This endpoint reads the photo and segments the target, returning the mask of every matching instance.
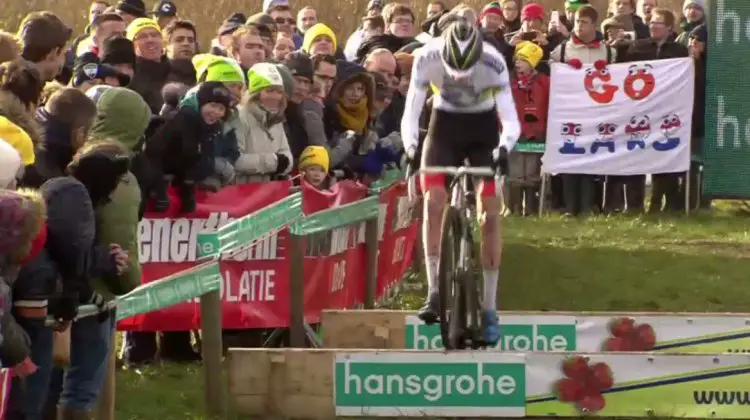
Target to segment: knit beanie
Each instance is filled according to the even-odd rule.
[[[292,73],[289,68],[282,64],[275,64],[281,76],[282,80],[283,87],[286,97],[290,99],[293,96],[295,87],[295,81]]]
[[[21,157],[17,150],[7,142],[0,138],[0,189],[6,189],[16,177],[21,166]]]
[[[500,5],[496,2],[492,2],[484,6],[481,11],[479,16],[479,20],[481,20],[487,15],[491,14],[499,16],[502,16],[502,9]]]
[[[307,146],[302,152],[299,158],[298,166],[300,170],[304,170],[312,166],[319,166],[327,173],[329,170],[329,157],[327,149],[322,146]]]
[[[202,107],[207,104],[211,103],[215,103],[223,105],[228,110],[231,104],[232,96],[231,92],[227,89],[223,83],[214,81],[210,82],[205,82],[199,85],[197,95],[199,107]]]
[[[138,34],[142,31],[148,29],[153,29],[157,31],[157,32],[161,32],[161,29],[156,21],[150,18],[142,17],[134,20],[128,25],[126,35],[127,39],[133,41]]]
[[[195,68],[196,72],[197,81],[212,81],[226,83],[245,83],[244,72],[238,62],[231,58],[209,54],[199,54],[193,57],[192,62]]]
[[[543,6],[540,4],[535,3],[531,3],[524,6],[521,13],[521,20],[523,21],[534,20],[538,20],[543,21],[545,12]]]
[[[516,47],[514,55],[515,59],[520,59],[525,61],[529,63],[532,68],[536,68],[542,59],[543,55],[543,51],[541,47],[534,43],[529,41],[521,41]]]
[[[35,161],[35,155],[34,146],[31,137],[22,129],[4,116],[0,116],[0,139],[2,139],[13,147],[18,153],[24,166],[32,165]]]
[[[690,33],[690,38],[694,38],[700,42],[706,43],[708,39],[708,31],[705,23],[695,27]]]
[[[266,88],[275,87],[284,88],[284,84],[281,72],[276,64],[262,62],[254,65],[248,72],[248,93],[251,95],[255,94]]]
[[[686,14],[687,8],[691,6],[695,6],[698,7],[705,12],[706,10],[706,1],[704,0],[685,0],[682,8],[683,14]]]
[[[293,52],[287,55],[283,63],[290,71],[292,75],[306,78],[312,80],[314,75],[314,67],[311,58],[302,52]]]
[[[135,67],[136,57],[132,41],[122,36],[115,36],[107,39],[102,43],[102,47],[100,51],[101,61],[103,63],[112,65],[125,64],[129,64]]]
[[[310,49],[316,38],[320,36],[327,36],[331,39],[333,46],[333,50],[336,51],[337,47],[337,40],[334,32],[326,25],[322,23],[318,23],[309,28],[305,33],[301,49],[304,52],[308,54],[310,53]]]
[[[116,10],[133,16],[140,17],[146,17],[146,10],[144,2],[141,0],[120,0],[116,6]]]
[[[576,10],[585,5],[589,5],[591,1],[587,0],[566,0],[565,3],[565,8],[568,9],[572,10]]]

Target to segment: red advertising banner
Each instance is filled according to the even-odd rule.
[[[216,193],[198,193],[196,212],[186,216],[178,213],[177,198],[173,199],[174,206],[167,212],[158,214],[147,212],[139,227],[139,256],[142,266],[144,284],[195,266],[197,262],[196,235],[204,229],[216,229],[237,218],[256,211],[288,196],[291,182],[281,181],[228,187]],[[289,279],[288,230],[263,239],[235,255],[223,255],[220,269],[222,274],[221,295],[223,310],[224,329],[275,328],[289,326]],[[305,316],[307,323],[317,323],[322,310],[350,308],[362,304],[364,297],[365,263],[364,222],[304,236]],[[403,184],[396,184],[381,193],[381,238],[378,263],[378,296],[399,281],[410,264],[416,236],[416,225],[411,218]],[[200,328],[198,301],[189,301],[165,309],[135,316],[119,322],[118,329],[137,331],[181,331]],[[303,207],[311,213],[351,203],[366,197],[368,189],[354,182],[340,182],[330,191],[320,191],[303,185]]]
[[[198,192],[196,212],[186,216],[179,213],[177,196],[172,196],[173,206],[165,213],[147,213],[139,226],[139,256],[142,266],[143,276],[142,283],[147,283],[195,266],[197,262],[196,236],[202,229],[216,229],[237,218],[262,208],[288,196],[291,183],[287,181],[229,186],[216,193]],[[286,323],[288,319],[288,286],[289,268],[287,250],[287,232],[281,232],[264,239],[235,255],[225,255],[220,266],[223,279],[221,286],[221,298],[223,306],[223,325],[228,329],[275,327]],[[182,303],[171,307],[122,320],[117,327],[122,330],[161,331],[195,329],[199,324],[199,305],[196,301]]]
[[[305,241],[306,252],[304,260],[305,282],[305,309],[315,308],[317,314],[326,309],[341,309],[350,308],[362,303],[364,298],[365,251],[364,234],[364,222],[306,236]],[[343,181],[336,184],[329,190],[318,190],[303,182],[303,206],[305,213],[309,214],[355,202],[366,197],[369,190],[361,184],[350,181]],[[317,322],[316,318],[307,322]],[[317,289],[313,293],[312,288]]]
[[[384,190],[380,192],[381,204],[388,207],[380,213],[385,215],[381,231],[378,260],[378,279],[376,293],[377,298],[383,297],[384,293],[400,281],[411,265],[416,247],[418,228],[418,215],[414,214],[415,209],[414,205],[407,196],[407,186],[403,181],[393,184]]]

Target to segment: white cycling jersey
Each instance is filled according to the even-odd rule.
[[[459,82],[449,75],[440,56],[445,40],[440,37],[432,39],[422,47],[415,51],[415,55],[410,84],[405,101],[405,107],[401,125],[401,132],[405,150],[418,145],[419,121],[429,89],[434,93],[433,108],[453,113],[476,113],[485,112],[495,108],[499,114],[503,127],[502,133],[498,133],[500,146],[505,146],[509,152],[514,147],[521,132],[520,124],[512,94],[507,66],[503,57],[491,44],[484,42],[482,57],[473,68],[469,77]]]

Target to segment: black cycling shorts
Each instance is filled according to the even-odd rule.
[[[493,165],[492,152],[497,146],[499,141],[499,126],[497,113],[494,107],[492,110],[476,113],[457,113],[437,109],[433,109],[429,123],[427,135],[423,146],[420,167],[441,166],[462,166],[467,158],[471,167],[487,167]]]

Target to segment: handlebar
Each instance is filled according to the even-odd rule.
[[[418,173],[433,174],[443,174],[458,177],[467,176],[490,177],[495,177],[496,196],[502,199],[504,197],[502,185],[504,184],[506,177],[499,172],[490,167],[451,166],[436,166],[421,168],[415,171],[411,164],[408,164],[406,169],[407,189],[407,193],[410,200],[414,201],[416,197],[416,181]]]

